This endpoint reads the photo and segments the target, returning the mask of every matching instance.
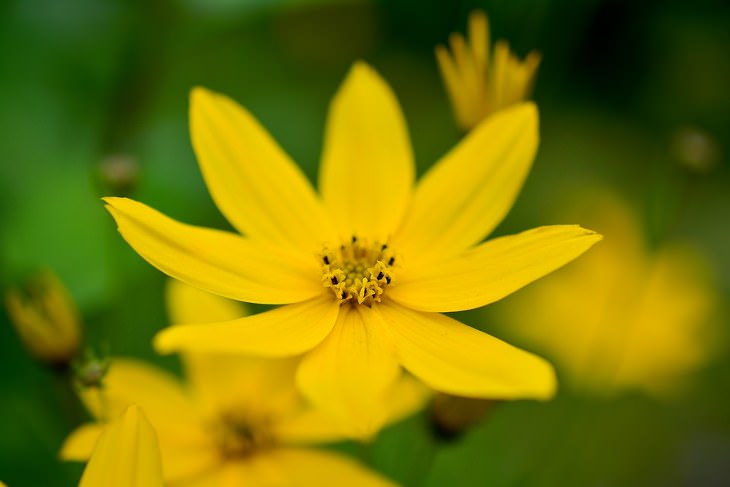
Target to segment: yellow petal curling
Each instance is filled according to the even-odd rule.
[[[130,406],[121,418],[107,426],[99,438],[81,479],[79,487],[162,487],[163,481],[159,448],[155,431],[138,406]]]
[[[367,235],[371,238],[386,242],[400,221],[410,197],[414,178],[414,167],[413,156],[405,122],[395,95],[385,81],[368,65],[360,62],[354,64],[331,104],[327,122],[320,174],[320,188],[324,201],[335,221],[343,239],[349,239],[351,235]]]
[[[219,209],[241,233],[276,246],[285,244],[310,252],[317,252],[323,242],[337,237],[313,188],[296,164],[291,160],[249,112],[229,98],[202,88],[196,88],[191,92],[190,124],[192,141],[206,184]]]
[[[573,260],[601,239],[600,235],[575,225],[561,225],[536,228],[522,233],[490,240],[456,258],[427,266],[403,270],[399,275],[400,283],[389,291],[389,297],[405,306],[422,311],[450,312],[472,309],[489,304],[502,298]]]
[[[175,221],[140,203],[124,198],[105,198],[107,208],[116,221],[120,232],[127,242],[148,262],[162,271],[189,284],[232,299],[257,303],[280,304],[303,301],[323,292],[319,283],[308,278],[308,271],[312,272],[302,262],[268,247],[264,247],[231,233],[188,225]]]

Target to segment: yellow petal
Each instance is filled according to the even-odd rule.
[[[351,235],[363,235],[384,241],[391,235],[400,221],[410,198],[414,176],[413,156],[405,122],[396,97],[383,79],[369,65],[359,62],[354,64],[331,105],[327,123],[320,176],[320,187],[324,201],[336,221],[342,238],[349,239]]]
[[[163,482],[159,447],[154,429],[137,406],[130,406],[122,417],[109,425],[100,436],[80,482],[79,487],[161,487]]]
[[[171,278],[166,285],[166,305],[171,324],[212,322],[233,320],[248,315],[248,310],[244,303],[230,300],[207,292]]]
[[[234,227],[251,238],[279,245],[285,243],[302,250],[306,254],[319,251],[324,242],[333,241],[336,237],[329,220],[310,183],[296,165],[249,112],[230,99],[202,88],[192,90],[190,114],[192,143],[209,190],[217,205]]]
[[[516,348],[498,339],[472,328],[441,314],[414,311],[392,303],[388,303],[377,308],[390,330],[402,365],[431,388],[441,392],[468,397],[511,399],[531,398],[547,399],[553,396],[556,386],[554,371],[549,363],[534,355]]]
[[[87,388],[82,390],[81,398],[95,417],[102,421],[115,417],[131,404],[140,404],[158,431],[164,462],[165,478],[170,479],[181,478],[204,471],[217,461],[217,452],[195,407],[176,377],[161,369],[137,360],[127,359],[114,359],[107,374],[104,379],[102,388]]]
[[[298,444],[303,445],[321,443],[328,443],[344,439],[352,435],[352,429],[334,421],[331,415],[320,409],[307,409],[298,414],[284,420],[275,425],[275,436],[287,445]],[[387,395],[387,399],[380,406],[383,410],[383,424],[388,425],[399,421],[421,410],[432,395],[431,391],[420,382],[408,374],[404,374],[391,387]]]
[[[275,357],[296,355],[311,349],[323,340],[333,327],[339,310],[339,304],[329,296],[324,296],[317,299],[280,307],[273,310],[235,320],[217,323],[178,325],[163,330],[155,337],[154,346],[161,353],[169,353],[180,350],[196,352],[217,353],[236,353]]]
[[[313,405],[331,414],[334,420],[350,431],[351,436],[368,439],[382,426],[386,419],[384,403],[388,400],[387,394],[401,373],[390,339],[380,320],[374,317],[371,310],[362,306],[357,307],[343,306],[334,329],[322,343],[303,358],[297,374],[297,382],[300,389]]]
[[[405,306],[423,311],[451,312],[476,308],[496,301],[566,264],[579,256],[602,238],[599,234],[575,225],[558,225],[541,227],[518,234],[490,240],[457,258],[417,268],[405,269],[399,275],[398,285],[388,290],[388,297]]]
[[[538,136],[538,113],[533,103],[525,103],[504,110],[488,118],[469,133],[463,141],[441,159],[421,180],[416,189],[411,209],[406,216],[403,225],[394,238],[392,248],[397,249],[411,263],[438,260],[457,255],[486,237],[509,211],[528,173],[537,148]]]
[[[277,465],[286,481],[281,485],[300,487],[316,486],[321,487],[340,487],[344,485],[351,487],[395,487],[395,483],[349,458],[339,454],[311,449],[289,448],[276,448],[267,456]]]
[[[422,409],[433,395],[432,391],[426,387],[412,376],[406,373],[394,384],[388,400],[385,405],[386,409],[386,425],[398,422],[416,413]]]
[[[108,420],[119,415],[131,404],[140,404],[159,430],[167,425],[173,427],[179,424],[186,424],[196,421],[196,414],[180,383],[175,376],[159,368],[134,359],[114,358],[111,363],[109,370],[103,381],[103,387],[99,388],[91,387],[82,389],[80,395],[85,405],[97,419]]]
[[[107,208],[114,217],[120,232],[125,239],[143,258],[166,274],[189,284],[226,297],[243,301],[268,304],[282,304],[306,300],[322,292],[316,260],[312,259],[311,267],[290,254],[283,254],[273,248],[265,247],[231,233],[188,225],[175,221],[140,203],[124,198],[105,198]]]
[[[300,407],[300,399],[296,390],[294,376],[299,362],[299,358],[270,359],[232,355],[208,354],[185,354],[183,358],[187,381],[196,400],[202,411],[209,415],[215,415],[223,411],[231,411],[246,405],[247,413],[255,417],[261,415],[273,420],[289,416]]]
[[[309,408],[301,412],[279,422],[274,425],[274,436],[282,441],[282,443],[289,445],[307,445],[319,443],[329,443],[347,439],[349,436],[348,428],[344,428],[341,424],[333,420],[332,416],[321,409]]]
[[[98,439],[103,429],[102,425],[95,423],[89,423],[81,425],[77,428],[65,439],[58,456],[63,460],[72,461],[86,461],[91,455]]]

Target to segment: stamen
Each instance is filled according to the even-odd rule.
[[[362,304],[369,306],[376,302],[380,302],[385,290],[393,281],[393,265],[395,261],[395,256],[386,244],[382,244],[376,241],[372,242],[353,235],[349,244],[340,245],[335,251],[325,248],[322,254],[322,281],[324,286],[331,288],[334,295],[340,303],[350,302],[354,304]]]
[[[239,411],[235,413],[225,413],[221,415],[219,421],[213,425],[213,431],[218,443],[219,449],[222,455],[227,458],[244,458],[274,445],[275,441],[271,431],[270,421],[266,418],[255,418],[242,416]]]

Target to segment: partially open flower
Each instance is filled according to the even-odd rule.
[[[436,58],[457,123],[461,129],[467,132],[492,113],[528,98],[532,90],[534,79],[542,57],[534,50],[522,61],[510,51],[508,43],[503,40],[498,40],[490,51],[489,27],[487,16],[483,11],[477,10],[470,14],[468,22],[468,39],[458,33],[452,33],[449,39],[450,50],[442,45],[436,46]]]

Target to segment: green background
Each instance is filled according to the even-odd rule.
[[[667,239],[688,241],[704,252],[715,271],[722,304],[730,293],[730,90],[730,3],[719,1],[610,1],[588,0],[462,2],[409,0],[365,2],[189,0],[185,1],[15,0],[0,3],[0,282],[7,288],[37,269],[52,268],[69,287],[83,314],[90,345],[112,354],[144,357],[177,370],[176,359],[155,357],[149,345],[154,332],[166,325],[162,289],[164,276],[141,260],[120,238],[98,197],[111,193],[99,182],[99,162],[114,154],[130,157],[140,165],[134,197],[182,221],[228,229],[208,195],[191,150],[187,126],[188,92],[196,84],[226,93],[251,110],[315,181],[327,105],[353,60],[366,59],[388,80],[404,106],[420,174],[459,139],[435,65],[432,49],[454,30],[463,30],[467,13],[476,6],[488,12],[494,36],[508,39],[520,56],[537,47],[543,54],[535,96],[541,111],[541,146],[535,166],[514,209],[496,232],[502,234],[550,223],[552,205],[586,185],[607,184],[629,200],[640,213],[648,239],[656,245]],[[720,355],[698,373],[688,394],[670,403],[630,393],[608,400],[590,399],[564,390],[550,403],[520,402],[497,405],[483,423],[448,442],[430,433],[427,412],[384,431],[374,444],[340,446],[404,485],[525,486],[634,486],[727,485],[730,471],[730,365],[725,332]],[[75,485],[82,467],[58,462],[55,456],[64,437],[81,419],[63,381],[26,356],[3,310],[0,322],[0,478],[13,487]],[[679,128],[695,127],[713,140],[721,154],[713,170],[697,174],[683,168],[672,148]],[[490,310],[460,316],[468,323],[490,331]],[[716,319],[721,329],[728,325],[728,309],[723,303]]]

